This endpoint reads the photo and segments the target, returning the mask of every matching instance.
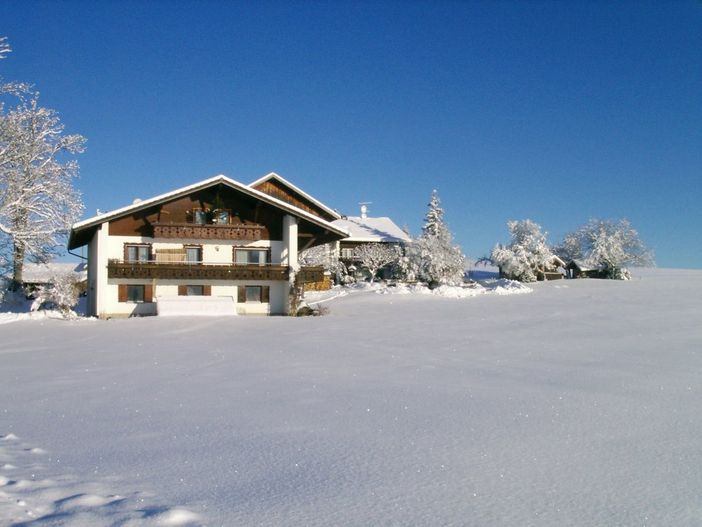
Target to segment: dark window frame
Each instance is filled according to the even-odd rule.
[[[124,262],[129,263],[149,262],[153,260],[153,253],[152,244],[148,243],[130,242],[125,242],[123,248]],[[135,248],[137,253],[136,259],[132,259],[129,254],[131,248]],[[146,253],[147,259],[145,260],[140,257],[140,253],[142,249],[146,249]]]
[[[263,266],[267,265],[271,263],[271,248],[256,248],[236,247],[236,245],[233,249],[233,261],[235,265],[250,266]],[[264,255],[264,260],[262,263],[261,261],[253,263],[248,260],[248,255],[246,262],[239,262],[237,257],[239,253],[244,254],[258,253],[260,255],[262,252]]]

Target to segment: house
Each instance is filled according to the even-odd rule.
[[[565,267],[567,278],[607,278],[608,276],[606,270],[600,267],[589,265],[579,260],[572,259]]]
[[[290,285],[321,280],[322,268],[299,268],[297,252],[303,248],[334,242],[349,236],[343,228],[330,222],[334,212],[274,174],[270,174],[249,186],[221,175],[145,200],[136,200],[131,205],[73,224],[68,243],[69,250],[88,245],[88,314],[104,318],[117,316],[152,315],[166,311],[182,313],[183,309],[173,308],[174,303],[192,310],[216,310],[233,314],[286,314],[290,311]]]
[[[54,277],[61,275],[71,275],[81,293],[85,292],[87,285],[87,266],[85,262],[75,263],[62,262],[40,263],[33,263],[25,262],[23,269],[23,285],[26,292],[31,295],[40,288],[49,285]]]
[[[332,224],[349,232],[349,236],[337,242],[336,253],[340,261],[348,267],[358,267],[358,262],[354,256],[354,251],[358,246],[369,243],[376,243],[399,246],[411,242],[410,236],[400,228],[388,217],[368,217],[367,205],[361,204],[361,216],[353,216],[345,217],[333,221]]]

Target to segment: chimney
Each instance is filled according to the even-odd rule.
[[[367,217],[368,209],[367,205],[368,205],[372,202],[362,202],[358,204],[362,207],[360,207],[361,215],[361,219],[366,219]]]

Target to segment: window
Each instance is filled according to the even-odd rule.
[[[130,302],[139,303],[144,302],[145,292],[145,285],[127,285],[127,301]]]
[[[193,222],[196,224],[206,224],[207,222],[207,213],[205,210],[201,209],[194,209],[193,212]]]
[[[149,284],[149,285],[118,284],[118,302],[125,303],[149,303],[153,301],[153,286]]]
[[[144,244],[126,244],[125,247],[125,260],[128,262],[148,262],[151,258],[151,246]]]
[[[244,286],[238,286],[237,303],[261,303],[265,304],[270,302],[270,286],[266,286],[248,285]]]
[[[178,285],[178,296],[211,296],[211,285]]]
[[[185,246],[185,261],[188,263],[202,263],[202,248],[199,246],[189,246],[191,247]]]
[[[214,215],[214,222],[218,224],[229,224],[230,220],[230,212],[227,210],[217,210]]]
[[[270,259],[268,250],[236,249],[235,252],[235,263],[238,265],[264,265],[269,262]]]
[[[262,290],[261,286],[246,286],[246,302],[261,302],[262,298]]]

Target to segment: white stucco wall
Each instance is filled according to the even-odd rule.
[[[89,285],[91,277],[95,279],[96,290],[89,300],[90,314],[107,318],[114,316],[150,315],[156,314],[155,302],[148,303],[118,302],[119,284],[144,285],[152,285],[154,301],[159,296],[178,296],[178,285],[184,281],[121,279],[107,279],[107,264],[109,259],[124,260],[124,244],[151,244],[152,250],[156,252],[160,249],[178,249],[188,245],[201,245],[203,252],[203,264],[229,264],[233,263],[233,247],[271,249],[271,264],[287,264],[288,257],[294,256],[294,263],[297,264],[297,223],[294,217],[287,216],[285,223],[286,241],[262,240],[249,242],[244,241],[173,239],[156,241],[152,238],[136,236],[108,236],[108,225],[104,224],[96,233],[89,245]],[[236,303],[237,314],[285,314],[287,307],[289,285],[287,281],[232,281],[228,282],[195,280],[189,280],[187,285],[210,285],[212,296],[230,296],[237,300],[237,286],[270,286],[270,303]],[[288,251],[288,243],[294,246]]]

